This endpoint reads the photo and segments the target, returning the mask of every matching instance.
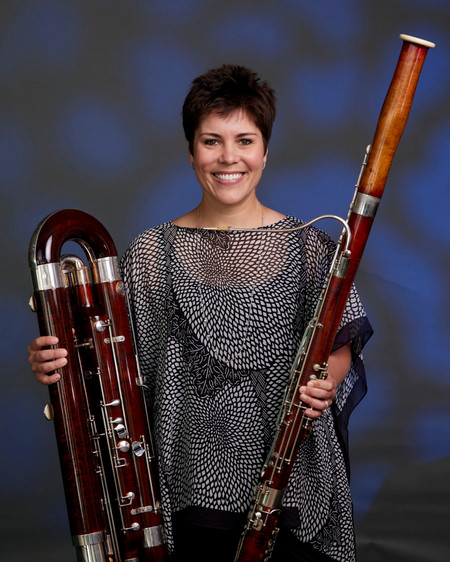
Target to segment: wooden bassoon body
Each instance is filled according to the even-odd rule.
[[[297,453],[302,442],[310,433],[312,421],[303,413],[307,407],[300,399],[300,388],[313,378],[327,378],[327,363],[354,280],[384,189],[393,158],[407,121],[418,81],[427,52],[434,44],[411,36],[401,35],[403,42],[398,62],[379,117],[373,141],[368,149],[364,166],[356,188],[347,219],[348,228],[344,230],[338,245],[335,259],[316,309],[316,313],[305,333],[293,365],[273,444],[262,470],[234,562],[256,562],[270,559],[279,528],[278,523],[282,508],[282,500]]]
[[[58,336],[59,345],[68,351],[68,364],[60,370],[61,380],[49,386],[50,403],[46,408],[46,417],[53,420],[57,442],[72,539],[78,562],[163,562],[168,559],[163,529],[156,470],[143,388],[126,301],[126,290],[120,276],[115,246],[108,232],[98,220],[82,211],[67,209],[50,214],[37,227],[30,242],[29,261],[34,290],[30,304],[37,313],[41,335]],[[76,242],[84,251],[88,264],[75,255],[61,255],[63,245],[69,241]]]

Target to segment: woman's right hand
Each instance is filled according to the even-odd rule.
[[[59,373],[48,374],[56,370],[61,368],[67,364],[67,351],[62,348],[46,348],[49,346],[54,346],[58,344],[58,338],[53,336],[42,336],[33,340],[27,348],[28,354],[28,360],[35,375],[37,381],[45,385],[49,385],[56,382],[61,378]]]

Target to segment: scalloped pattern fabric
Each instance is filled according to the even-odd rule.
[[[197,230],[166,223],[143,233],[133,241],[122,262],[124,278],[130,294],[135,320],[141,368],[146,380],[160,470],[162,502],[170,544],[171,540],[170,514],[188,509],[198,513],[197,520],[208,526],[205,513],[214,511],[216,521],[221,514],[238,518],[247,511],[264,461],[271,444],[291,365],[305,328],[312,317],[336,246],[327,235],[314,226],[288,233],[281,230],[302,225],[298,219],[287,217],[274,225],[249,232]],[[334,426],[334,415],[339,415],[363,373],[361,351],[366,339],[362,334],[367,319],[357,294],[353,288],[341,325],[341,346],[352,339],[354,360],[349,374],[339,389],[333,413],[329,410],[314,423],[311,435],[302,445],[283,502],[286,514],[284,521],[299,540],[312,543],[314,547],[337,560],[354,560],[352,509],[345,459]]]

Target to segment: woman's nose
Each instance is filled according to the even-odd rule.
[[[236,147],[235,147],[234,143],[224,143],[222,147],[221,156],[221,160],[223,163],[230,164],[235,163],[238,159]]]

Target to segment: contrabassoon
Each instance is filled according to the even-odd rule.
[[[306,330],[299,347],[292,367],[286,392],[279,416],[274,440],[262,470],[235,558],[235,562],[256,562],[270,559],[279,529],[278,523],[282,508],[282,502],[296,455],[303,440],[308,437],[312,426],[312,420],[305,415],[306,405],[301,401],[299,388],[312,379],[325,379],[327,375],[327,363],[351,289],[383,192],[392,161],[407,121],[418,81],[428,49],[434,47],[433,43],[405,35],[399,35],[403,42],[397,65],[380,114],[372,143],[368,149],[347,218],[347,224],[338,243],[335,259],[326,281],[313,318]]]
[[[30,305],[37,313],[41,335],[58,336],[58,346],[67,349],[68,364],[59,371],[61,377],[58,382],[49,386],[50,402],[46,407],[46,418],[53,419],[56,436],[72,539],[78,562],[162,562],[168,559],[163,527],[154,456],[143,389],[144,382],[139,370],[132,325],[128,313],[126,288],[121,279],[115,245],[106,229],[97,219],[79,210],[67,209],[54,213],[43,219],[34,232],[29,246],[29,262],[34,290]],[[75,254],[61,255],[65,242],[76,242],[87,260]]]

